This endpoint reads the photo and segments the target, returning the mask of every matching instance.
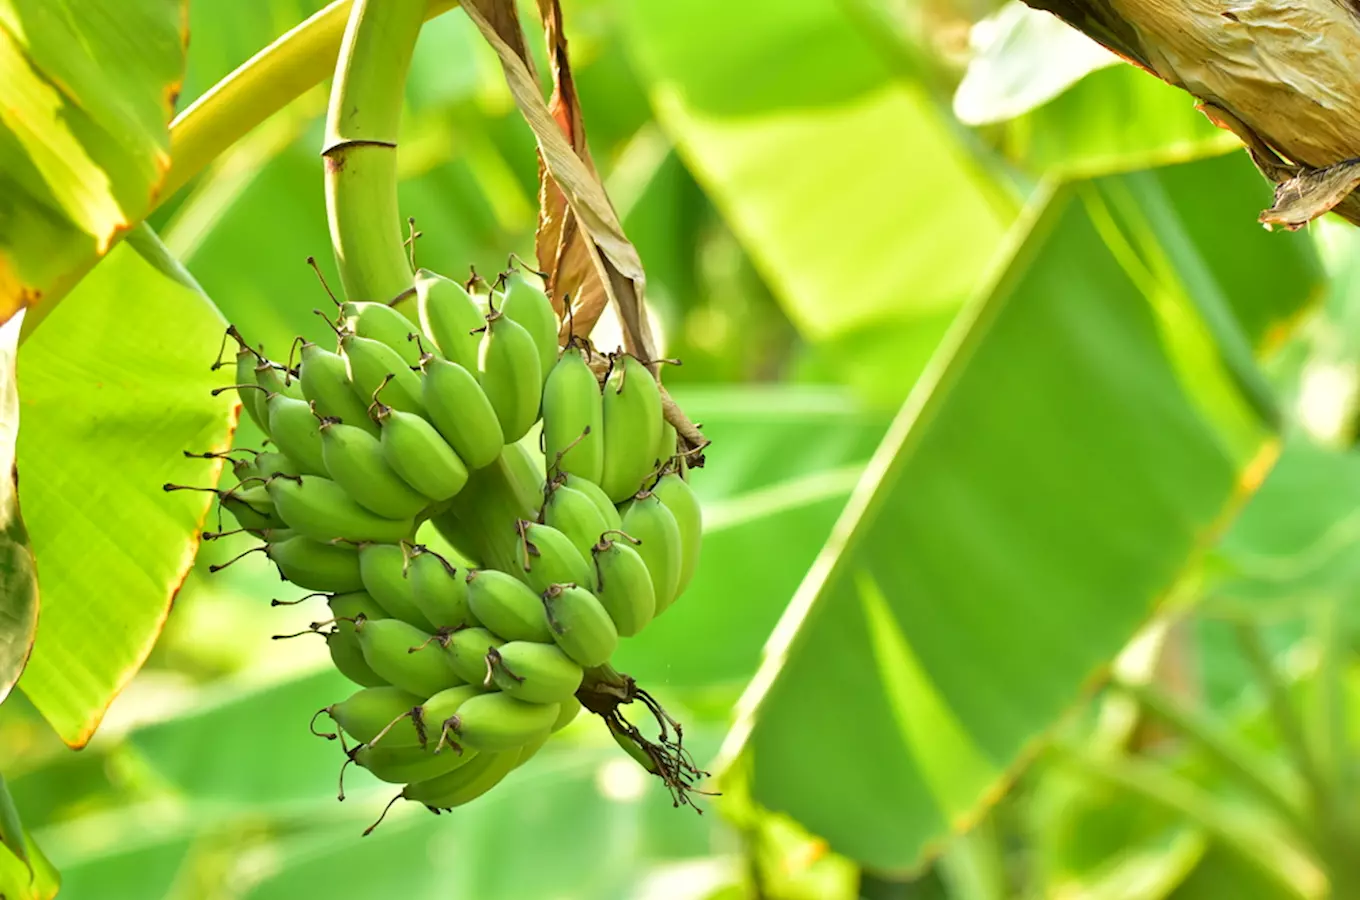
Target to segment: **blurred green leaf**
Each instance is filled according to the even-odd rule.
[[[1120,63],[1118,57],[1053,15],[1011,0],[993,14],[973,25],[970,38],[973,54],[953,98],[954,113],[967,125],[981,125],[1012,119],[1049,102],[1092,73]]]
[[[1014,214],[1014,201],[973,162],[940,108],[919,85],[893,78],[892,67],[842,4],[827,0],[792,5],[769,0],[732,5],[716,0],[686,0],[672,4],[630,4],[628,17],[636,53],[659,121],[807,338],[822,340],[874,323],[907,321],[955,309],[974,288]]]
[[[16,900],[49,900],[56,895],[60,882],[59,876],[24,828],[2,777],[0,777],[0,897]]]
[[[7,319],[18,309],[38,302],[107,251],[116,235],[144,217],[168,167],[168,128],[184,68],[186,0],[129,0],[112,7],[97,0],[70,0],[58,6],[41,0],[6,0],[0,4],[0,81],[6,85],[6,101],[0,112],[0,196],[5,198],[6,215],[0,225],[0,320]]]
[[[32,548],[19,506],[15,460],[19,421],[19,405],[16,380],[17,348],[22,320],[21,315],[0,327],[0,703],[4,702],[23,671],[32,649],[39,613],[39,601]]]
[[[184,457],[183,450],[225,450],[234,426],[233,398],[208,394],[226,378],[213,370],[205,349],[219,345],[223,321],[212,305],[171,259],[157,255],[159,244],[148,230],[115,249],[22,347],[18,361],[24,423],[18,446],[22,498],[40,575],[44,605],[41,631],[20,686],[67,743],[81,747],[92,735],[110,702],[137,671],[160,631],[173,598],[191,564],[211,496],[192,492],[163,493],[162,484],[212,485],[221,463]]]
[[[1214,240],[1166,249],[1158,238],[1179,239],[1188,232],[1154,176],[1064,185],[1043,209],[998,285],[959,327],[946,353],[907,403],[773,639],[736,735],[753,762],[753,794],[762,805],[792,814],[838,850],[877,868],[910,868],[938,836],[962,827],[998,792],[1024,750],[1079,696],[1082,685],[1126,643],[1235,507],[1238,495],[1254,488],[1275,450],[1268,428],[1238,385],[1248,377],[1223,350],[1229,338],[1251,346],[1208,260],[1237,254],[1233,241],[1255,223],[1221,223]],[[1307,281],[1287,285],[1276,312],[1303,307],[1314,291]],[[1283,242],[1274,248],[1286,259],[1299,251]]]

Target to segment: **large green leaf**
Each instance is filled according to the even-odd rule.
[[[221,462],[184,458],[183,450],[216,451],[229,445],[236,401],[228,393],[215,398],[208,391],[228,380],[230,368],[215,373],[209,368],[222,338],[223,321],[211,303],[163,252],[153,233],[144,228],[116,249],[21,348],[18,366],[24,421],[18,447],[22,498],[38,568],[44,607],[42,626],[20,686],[67,743],[80,747],[89,739],[107,707],[144,661],[164,622],[172,600],[192,562],[210,497],[203,493],[161,491],[162,484],[213,485]]]
[[[56,895],[60,880],[58,874],[24,828],[5,784],[4,779],[0,777],[0,897],[11,900],[49,900]]]
[[[1253,310],[1213,274],[1240,258],[1237,242],[1258,229],[1249,219],[1222,219],[1210,239],[1197,240],[1192,217],[1181,211],[1199,198],[1166,190],[1178,172],[1063,185],[1043,208],[994,289],[977,305],[906,404],[772,641],[732,744],[750,755],[756,801],[793,815],[840,850],[880,869],[910,869],[938,838],[973,821],[979,808],[1004,788],[1015,763],[1147,618],[1262,474],[1277,449],[1266,421],[1270,399],[1238,390],[1252,380],[1251,354],[1261,335],[1289,320],[1312,294],[1312,279],[1281,281],[1264,274],[1253,290],[1277,291],[1270,316],[1235,315]],[[1288,240],[1257,249],[1288,268],[1307,272],[1307,244]],[[1188,238],[1187,243],[1168,250],[1161,240]]]
[[[15,447],[18,434],[19,406],[16,381],[16,358],[22,314],[0,327],[0,704],[4,701],[20,676],[31,652],[37,624],[39,605],[32,550],[19,507],[15,461]]]
[[[100,0],[67,0],[59,5],[40,0],[3,0],[0,4],[0,83],[6,84],[6,102],[0,106],[0,228],[0,321],[34,303],[107,251],[117,234],[143,219],[170,163],[168,129],[184,65],[188,0],[127,0],[111,5]]]
[[[822,340],[877,322],[908,320],[954,310],[974,286],[1014,213],[1013,202],[973,163],[947,113],[918,85],[899,79],[847,5],[832,0],[725,2],[718,0],[684,0],[680,2],[627,4],[634,45],[659,120],[805,335]]]

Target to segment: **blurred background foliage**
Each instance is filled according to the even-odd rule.
[[[347,693],[316,638],[272,641],[317,619],[317,606],[268,606],[295,597],[254,557],[208,579],[205,569],[248,545],[206,543],[147,665],[118,698],[88,749],[71,754],[19,693],[0,710],[0,768],[27,826],[75,898],[706,898],[1320,898],[1357,882],[1330,863],[1352,849],[1360,693],[1354,598],[1360,585],[1360,459],[1353,450],[1360,325],[1360,236],[1330,221],[1295,235],[1265,234],[1253,221],[1270,193],[1243,153],[1195,112],[1191,100],[1018,5],[981,0],[670,0],[563,0],[592,154],[647,269],[650,300],[675,396],[715,443],[695,484],[706,504],[705,560],[683,604],[623,650],[617,665],[645,682],[682,721],[699,758],[724,765],[723,792],[700,817],[671,805],[586,716],[497,791],[449,817],[398,808],[371,838],[357,837],[392,792],[352,767],[337,805],[338,748],[307,733],[307,717]],[[166,244],[247,338],[284,357],[294,334],[324,340],[326,296],[304,258],[333,276],[319,167],[324,85],[249,134],[151,219]],[[429,22],[416,49],[403,126],[401,204],[418,225],[417,262],[451,275],[499,269],[512,251],[530,257],[537,208],[534,145],[489,50],[457,11]],[[308,0],[192,0],[184,104],[322,4]],[[856,570],[798,592],[857,486],[856,503],[884,510],[845,533]],[[893,695],[913,676],[949,715]],[[917,758],[885,754],[876,723],[912,745]],[[903,657],[881,615],[888,607],[913,644]],[[1081,508],[1062,528],[1027,509]],[[923,580],[938,612],[909,604]],[[904,780],[919,770],[928,801]],[[949,537],[973,528],[972,550]]]

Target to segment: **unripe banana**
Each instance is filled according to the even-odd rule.
[[[506,277],[500,309],[504,315],[520,324],[529,333],[538,349],[541,376],[546,377],[557,359],[559,346],[558,341],[559,322],[551,302],[543,291],[535,287],[516,270]]]
[[[259,531],[284,527],[285,523],[277,514],[273,501],[265,487],[260,484],[236,485],[230,490],[218,494],[220,504],[236,518],[241,527],[254,531]]]
[[[309,342],[304,342],[301,351],[300,381],[304,397],[315,405],[317,416],[340,419],[348,426],[359,428],[375,436],[378,434],[378,425],[369,418],[367,410],[369,404],[359,398],[349,378],[347,363],[343,357]]]
[[[581,702],[573,696],[563,700],[560,704],[560,710],[558,716],[551,729],[551,733],[555,733],[561,730],[574,721],[582,708]]]
[[[320,429],[324,461],[330,477],[338,484],[360,505],[377,515],[392,519],[411,519],[433,501],[410,487],[385,461],[380,439],[363,430],[328,418],[321,420]]]
[[[449,737],[445,732],[450,720],[458,711],[466,701],[485,692],[485,688],[479,685],[465,684],[441,691],[428,699],[420,708],[416,716],[420,726],[418,730],[424,734],[422,745],[429,752],[440,752],[448,745]]]
[[[254,533],[256,534],[267,543],[277,543],[289,540],[300,535],[292,529],[286,528],[267,528]]]
[[[279,474],[296,476],[303,474],[295,462],[285,454],[273,451],[263,451],[256,455],[253,461],[253,466],[256,476],[267,479]]]
[[[612,719],[606,719],[607,725],[612,736],[618,745],[622,749],[650,774],[661,775],[660,769],[657,764],[635,740],[619,728]]]
[[[480,331],[486,324],[477,303],[460,284],[428,270],[420,269],[415,276],[418,312],[422,328],[445,357],[469,371],[476,371],[478,364],[478,348],[480,341]]]
[[[269,434],[278,448],[289,457],[301,474],[325,475],[326,471],[319,432],[319,422],[313,414],[308,402],[279,394],[272,394],[267,399],[266,404],[269,421]]]
[[[651,491],[674,516],[680,533],[682,553],[682,562],[675,593],[677,599],[691,581],[698,563],[702,541],[702,512],[700,504],[690,485],[678,473],[668,473],[660,478]]]
[[[459,769],[473,761],[477,756],[475,751],[465,750],[461,753],[448,747],[436,754],[420,748],[402,747],[389,747],[384,744],[377,746],[360,745],[351,752],[351,758],[381,780],[393,784],[403,784],[427,781]]]
[[[557,485],[550,488],[542,510],[543,523],[565,534],[584,559],[589,559],[591,549],[611,527],[608,521],[593,501],[581,492],[563,485]]]
[[[422,398],[428,417],[440,434],[470,469],[480,469],[497,460],[506,441],[495,411],[477,379],[471,372],[456,363],[437,358],[429,358],[424,365],[423,390]]]
[[[602,477],[604,457],[604,438],[602,396],[599,383],[579,346],[572,345],[563,349],[561,356],[550,370],[543,389],[542,408],[544,451],[549,474],[567,473],[598,483]]]
[[[450,564],[438,554],[419,548],[407,564],[407,576],[411,585],[411,599],[427,620],[437,628],[452,630],[479,625],[470,610],[465,578]]]
[[[540,594],[556,583],[575,583],[592,590],[596,583],[593,567],[565,534],[551,526],[530,522],[520,522],[523,539],[517,551],[518,562],[523,573],[522,578],[532,589]]]
[[[409,714],[421,704],[421,698],[397,687],[381,686],[362,688],[345,700],[326,708],[328,714],[345,733],[362,743],[369,743],[386,730],[383,739],[387,746],[419,746],[418,735]],[[399,731],[397,725],[405,725],[405,731]],[[408,716],[403,722],[401,716]]]
[[[347,333],[341,339],[342,352],[347,364],[347,371],[353,392],[366,408],[376,400],[388,406],[414,414],[424,414],[419,377],[396,351],[381,342]]]
[[[421,350],[410,336],[417,331],[417,326],[394,308],[379,302],[346,302],[340,307],[345,327],[359,336],[380,342],[391,348],[410,366],[418,365]]]
[[[256,366],[254,373],[254,379],[256,384],[263,388],[267,395],[277,393],[298,400],[302,400],[303,396],[299,382],[283,369],[271,362],[263,361]]]
[[[367,591],[387,614],[423,630],[433,631],[437,627],[424,616],[414,597],[414,584],[409,577],[407,552],[401,544],[370,543],[359,546],[358,553],[361,576]]]
[[[337,670],[349,680],[366,687],[375,687],[385,685],[386,681],[376,674],[365,662],[354,631],[353,620],[362,615],[370,619],[382,618],[386,614],[367,593],[361,591],[333,595],[328,600],[329,609],[336,620],[332,631],[326,633],[328,651]]]
[[[407,784],[400,796],[405,799],[420,803],[433,810],[451,809],[465,804],[481,796],[498,784],[515,768],[521,756],[521,749],[517,747],[509,751],[500,753],[478,753],[467,764],[443,775],[423,781]]]
[[[617,508],[596,482],[575,475],[567,474],[561,483],[566,487],[575,490],[587,496],[595,505],[600,512],[608,526],[607,530],[617,530],[621,528],[621,516]]]
[[[311,590],[343,593],[363,590],[363,585],[357,555],[351,546],[317,542],[305,536],[297,536],[279,542],[266,544],[265,553],[276,565],[282,577],[301,587]]]
[[[504,693],[529,703],[565,703],[572,700],[583,679],[583,669],[558,647],[552,644],[526,641],[511,641],[488,651],[487,662],[493,683]]]
[[[255,377],[255,367],[260,361],[260,356],[253,351],[243,347],[236,353],[235,368],[235,383],[238,387],[237,393],[246,412],[261,430],[268,434],[269,430],[268,412],[265,405],[266,393],[245,386],[257,384]]]
[[[267,487],[278,514],[288,526],[317,541],[381,542],[392,543],[404,540],[415,529],[411,518],[397,520],[381,517],[358,505],[341,486],[328,478],[306,475],[276,477],[269,482]]]
[[[516,764],[517,769],[532,759],[548,741],[552,735],[551,731],[541,735],[525,744],[521,749]]]
[[[553,640],[540,596],[523,582],[508,574],[494,569],[469,571],[467,578],[467,592],[469,609],[476,619],[502,639],[509,641],[534,641],[548,644]]]
[[[622,355],[615,363],[603,389],[603,427],[604,463],[600,485],[612,501],[620,503],[641,489],[644,479],[654,471],[661,439],[662,409],[659,388],[655,379],[645,365],[631,355]]]
[[[662,432],[657,454],[657,465],[659,466],[676,457],[678,452],[678,437],[675,427],[669,422],[663,419]]]
[[[382,428],[381,442],[384,460],[413,489],[437,502],[448,500],[461,491],[468,481],[468,468],[429,422],[417,415],[388,407],[380,407],[376,416]]]
[[[549,587],[543,596],[550,628],[557,646],[576,663],[587,668],[599,666],[607,662],[618,646],[619,634],[611,618],[595,596],[585,588],[569,584],[556,584]]]
[[[654,617],[656,605],[655,592],[647,565],[637,551],[626,543],[607,537],[591,549],[598,578],[597,598],[614,623],[620,636],[629,637],[638,634]]]
[[[393,685],[420,696],[429,697],[445,689],[463,683],[452,668],[449,656],[431,635],[399,619],[358,620],[356,631],[365,660],[373,671]]]
[[[537,347],[531,335],[521,324],[495,310],[486,317],[486,329],[479,348],[479,365],[480,383],[500,423],[506,443],[516,442],[526,434],[538,418],[543,380]]]
[[[454,632],[449,636],[446,652],[456,673],[466,682],[476,685],[483,684],[487,676],[487,652],[504,644],[502,640],[486,628],[475,627],[462,629]]]
[[[449,723],[449,729],[461,745],[483,752],[499,752],[521,747],[551,729],[561,709],[557,703],[543,704],[522,702],[503,692],[494,692],[477,696],[466,701]]]
[[[637,540],[636,550],[648,567],[655,593],[655,615],[662,613],[675,599],[684,562],[684,551],[679,526],[673,513],[653,494],[645,493],[630,501],[623,509],[623,531]]]

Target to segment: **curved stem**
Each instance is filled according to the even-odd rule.
[[[403,244],[397,202],[397,142],[406,76],[425,10],[425,0],[356,0],[339,54],[327,121],[324,149],[327,209],[333,247],[346,296],[350,300],[388,301],[411,288],[413,275]]]

